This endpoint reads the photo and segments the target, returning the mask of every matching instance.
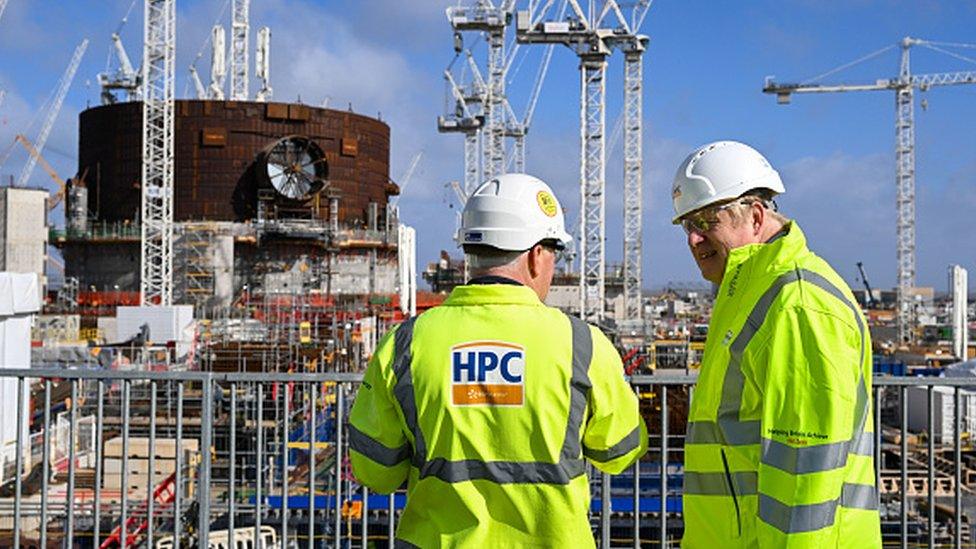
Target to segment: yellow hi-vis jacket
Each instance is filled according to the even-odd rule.
[[[398,546],[442,547],[594,546],[588,518],[590,494],[583,456],[604,472],[619,473],[633,463],[647,449],[647,433],[633,390],[625,380],[620,356],[599,329],[544,305],[530,288],[518,285],[496,284],[457,286],[443,304],[398,326],[382,339],[367,368],[350,415],[349,436],[351,465],[356,478],[375,492],[389,493],[408,480],[406,505],[396,532]]]
[[[732,250],[714,305],[700,375],[692,397],[686,443],[683,497],[685,548],[749,547],[840,547],[865,548],[882,546],[873,460],[874,438],[871,417],[871,345],[866,323],[847,285],[824,261],[808,250],[804,234],[793,222],[767,243],[749,245]]]

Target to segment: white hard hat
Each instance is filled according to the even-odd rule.
[[[750,146],[734,141],[718,141],[700,147],[685,159],[678,169],[672,185],[672,197],[675,214],[672,223],[678,223],[680,218],[689,213],[718,202],[736,198],[751,190],[767,189],[776,194],[784,193],[785,189],[779,174],[761,154]]]
[[[468,199],[463,210],[460,229],[456,238],[458,245],[482,245],[506,251],[524,251],[544,240],[552,240],[565,247],[570,247],[573,238],[565,231],[563,210],[548,184],[530,175],[516,173],[500,175],[481,185]]]

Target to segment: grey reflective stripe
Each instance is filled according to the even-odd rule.
[[[873,456],[875,444],[874,433],[872,433],[862,430],[854,440],[851,446],[850,451],[851,454],[866,456]]]
[[[759,501],[758,514],[761,520],[787,534],[815,531],[830,526],[834,523],[835,515],[839,499],[817,504],[789,506],[772,497],[759,493]]]
[[[875,485],[853,484],[845,483],[843,487],[840,502],[841,507],[868,510],[877,510],[879,506],[879,497]]]
[[[592,385],[588,373],[593,351],[592,336],[589,325],[579,318],[566,315],[571,327],[572,341],[572,371],[570,385],[570,407],[564,439],[560,454],[560,460],[579,459],[581,453],[580,434],[582,429],[587,402]]]
[[[529,462],[464,460],[452,461],[442,458],[428,460],[423,433],[418,421],[418,414],[411,370],[412,355],[411,348],[415,318],[410,319],[401,324],[394,336],[394,355],[392,368],[396,377],[394,394],[403,412],[407,427],[413,435],[415,452],[412,457],[412,464],[419,469],[419,479],[433,476],[445,482],[459,482],[473,480],[488,480],[499,484],[514,483],[534,483],[567,484],[573,479],[585,473],[585,465],[581,458],[580,434],[582,427],[591,384],[588,376],[589,365],[592,358],[592,338],[588,324],[580,319],[568,316],[572,334],[572,372],[570,384],[570,405],[565,437],[557,463],[545,462]]]
[[[351,449],[382,465],[389,466],[394,466],[410,458],[412,454],[409,444],[405,444],[397,448],[390,448],[362,432],[350,423],[348,427],[349,431],[349,443]]]
[[[706,495],[731,496],[729,489],[728,481],[724,472],[707,473],[691,472],[684,472],[684,480],[683,493],[695,495]],[[747,471],[731,473],[736,496],[757,495],[758,476],[755,471]]]
[[[583,454],[587,457],[598,462],[604,463],[623,456],[639,447],[641,442],[640,438],[641,434],[639,425],[620,441],[616,444],[605,450],[596,450],[583,446]]]
[[[817,504],[789,506],[766,494],[759,494],[759,517],[765,522],[785,533],[789,534],[814,531],[829,527],[834,524],[837,507],[854,508],[868,510],[878,510],[878,498],[875,486],[845,483],[842,488],[842,495],[837,499]]]
[[[763,438],[761,458],[762,463],[792,474],[799,474],[828,471],[842,467],[846,465],[849,448],[849,441],[801,447],[793,447],[775,440]]]
[[[422,432],[419,426],[416,401],[411,372],[411,364],[412,358],[411,347],[414,325],[417,317],[412,317],[401,324],[394,335],[394,353],[393,370],[397,380],[393,391],[396,398],[401,407],[407,425],[414,437],[414,447],[413,464],[419,467],[426,460],[426,447]]]
[[[451,461],[442,458],[434,458],[424,464],[420,472],[420,478],[435,477],[445,482],[454,483],[475,480],[486,480],[501,484],[524,483],[555,484],[566,484],[584,472],[585,468],[582,459],[562,460],[558,463],[467,460]]]
[[[759,444],[761,440],[761,420],[748,420],[747,421],[727,422],[720,427],[718,423],[709,421],[695,421],[689,423],[686,444],[726,444],[732,446],[742,446]]]

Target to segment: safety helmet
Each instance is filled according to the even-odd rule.
[[[570,247],[573,238],[565,231],[562,208],[549,186],[538,178],[525,174],[515,173],[500,175],[482,184],[468,199],[462,212],[461,225],[456,238],[458,245],[482,245],[506,251],[524,251],[544,240],[552,240],[564,247]]]
[[[749,191],[759,189],[767,189],[775,194],[785,193],[785,189],[779,174],[761,154],[750,146],[734,141],[718,141],[700,147],[687,157],[677,170],[672,187],[672,197],[675,215],[672,222],[677,224],[684,215],[715,203],[739,197]]]

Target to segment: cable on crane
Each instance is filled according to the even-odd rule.
[[[807,85],[813,83],[826,77],[856,65],[876,57],[896,47],[896,45],[890,45],[850,62],[830,70],[822,74],[807,80],[801,82],[802,85]]]
[[[976,60],[966,56],[937,47],[928,42],[920,42],[919,45],[940,53],[942,53],[951,57],[971,63],[976,64]]]

